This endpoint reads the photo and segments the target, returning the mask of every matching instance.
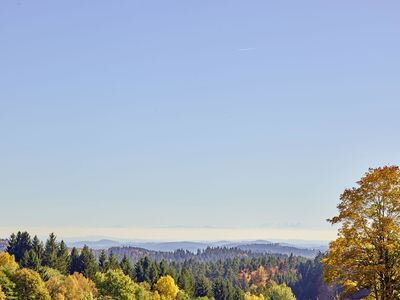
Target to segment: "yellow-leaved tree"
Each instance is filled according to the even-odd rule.
[[[161,277],[160,278],[156,283],[154,286],[155,294],[159,294],[161,299],[166,299],[171,300],[176,299],[177,295],[178,295],[179,289],[174,280],[170,275],[166,275]]]
[[[323,259],[324,266],[324,279],[331,284],[336,283],[344,287],[343,296],[361,291],[368,293],[370,299],[388,300],[397,299],[400,288],[400,171],[398,166],[386,166],[381,168],[371,169],[361,179],[354,188],[346,189],[342,195],[338,206],[339,214],[328,221],[332,223],[341,225],[338,232],[338,238],[331,242],[327,258]]]

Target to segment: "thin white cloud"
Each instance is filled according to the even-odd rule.
[[[257,49],[253,47],[249,47],[247,48],[239,48],[238,51],[252,51]]]

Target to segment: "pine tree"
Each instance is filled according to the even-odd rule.
[[[7,244],[6,253],[7,251],[10,255],[14,255],[15,257],[16,247],[16,236],[13,232],[8,239],[7,242]]]
[[[160,278],[162,276],[168,275],[168,268],[165,260],[163,259],[162,259],[159,265],[159,274]]]
[[[134,269],[131,264],[127,256],[125,254],[124,256],[120,263],[120,267],[124,273],[124,274],[129,276],[129,277],[133,279],[135,274],[134,273]]]
[[[25,252],[23,257],[20,263],[21,266],[25,268],[28,268],[38,271],[41,265],[40,259],[38,257],[36,253],[33,249],[30,250]]]
[[[44,248],[43,244],[36,235],[35,235],[32,241],[32,250],[35,252],[38,259],[40,263],[41,265],[42,263],[42,262],[44,254]]]
[[[178,278],[178,281],[177,281],[179,288],[185,290],[187,294],[191,296],[194,294],[195,284],[195,280],[191,272],[189,272],[187,268],[183,268]]]
[[[107,264],[108,266],[107,258],[105,252],[105,250],[101,250],[99,258],[99,264],[98,262],[100,272],[106,272],[107,270]]]
[[[205,276],[201,276],[197,278],[195,285],[195,296],[198,297],[206,297],[211,296],[211,286],[209,281]]]
[[[149,277],[150,281],[149,283],[153,284],[157,282],[160,277],[159,278],[159,273],[158,264],[156,262],[152,262],[150,265],[149,272]]]
[[[19,231],[16,236],[13,234],[10,236],[8,245],[7,250],[8,253],[15,256],[15,260],[19,263],[22,259],[24,256],[25,252],[26,252],[32,249],[32,242],[30,236],[28,232],[21,232]]]
[[[70,257],[68,251],[68,249],[64,241],[61,241],[61,243],[59,245],[57,253],[57,260],[56,269],[58,269],[62,274],[66,275],[69,273],[70,261]]]
[[[151,262],[149,258],[146,255],[146,257],[139,259],[135,266],[135,281],[139,282],[143,282],[145,281],[149,283],[152,283],[150,279],[150,273],[149,271]]]
[[[107,271],[110,270],[116,270],[120,268],[119,263],[117,259],[114,255],[112,251],[111,250],[108,258]]]
[[[82,268],[81,272],[84,276],[88,278],[93,279],[95,275],[98,270],[98,265],[96,260],[92,252],[87,245],[85,245],[82,250],[80,256],[80,261]]]
[[[69,273],[72,274],[76,272],[82,272],[82,265],[79,252],[74,246],[71,251]]]
[[[57,261],[58,247],[54,233],[51,233],[48,238],[45,245],[43,261],[43,265],[48,267],[55,268],[57,267]]]

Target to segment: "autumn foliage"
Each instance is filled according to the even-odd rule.
[[[344,289],[342,296],[359,292],[370,293],[369,297],[374,299],[385,300],[397,299],[400,288],[399,284],[400,280],[400,169],[396,166],[390,166],[381,168],[370,169],[354,188],[348,189],[341,195],[340,202],[338,206],[339,214],[328,221],[341,225],[338,234],[338,238],[330,244],[328,257],[322,261],[325,265],[324,276],[326,281],[332,284],[334,283],[342,285]]]

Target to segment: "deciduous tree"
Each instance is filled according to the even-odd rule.
[[[328,221],[334,224],[341,224],[338,234],[338,238],[330,244],[328,257],[322,261],[325,265],[324,278],[329,283],[338,283],[343,285],[345,294],[353,293],[364,289],[371,292],[373,298],[381,300],[389,300],[394,299],[399,291],[400,273],[400,169],[396,166],[387,166],[382,168],[370,169],[354,188],[346,189],[340,198],[340,202],[338,206],[339,214]]]
[[[160,298],[164,297],[167,300],[171,300],[176,299],[179,289],[174,280],[170,275],[166,275],[159,278],[159,279],[154,286],[154,290],[162,297]]]
[[[26,299],[45,300],[49,300],[51,299],[44,282],[43,281],[38,273],[32,270],[24,268],[17,270],[13,276],[13,280],[16,285],[16,291],[18,295],[18,299]]]

